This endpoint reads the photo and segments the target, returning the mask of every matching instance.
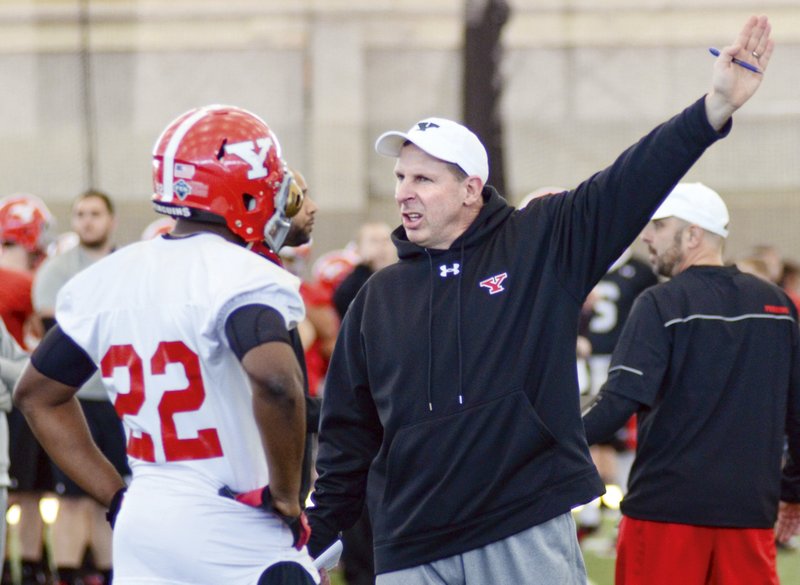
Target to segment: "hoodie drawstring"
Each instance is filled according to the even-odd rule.
[[[429,260],[429,274],[430,278],[429,297],[429,316],[428,320],[429,328],[429,341],[428,364],[427,396],[428,400],[429,411],[432,411],[432,373],[433,351],[433,292],[435,283],[434,278],[434,270],[432,258],[430,253],[426,248],[426,252]]]
[[[458,403],[463,406],[463,366],[462,343],[462,321],[461,317],[462,297],[462,278],[464,263],[464,244],[462,241],[460,249],[459,272],[457,275],[458,281],[458,286],[456,303],[457,319],[457,347],[458,379]],[[428,315],[429,337],[427,393],[429,411],[433,411],[432,402],[432,376],[433,354],[433,314],[434,292],[435,282],[433,260],[429,250],[425,249],[429,262],[429,271],[430,281]]]
[[[461,328],[462,324],[461,313],[462,283],[462,277],[464,270],[464,240],[462,239],[460,250],[460,266],[461,270],[458,275],[457,313],[457,341],[458,363],[458,403],[463,406],[463,379],[462,356],[462,341]]]

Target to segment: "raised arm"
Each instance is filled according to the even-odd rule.
[[[734,112],[750,99],[760,85],[774,49],[774,41],[770,38],[771,26],[766,16],[752,16],[744,26],[734,43],[723,48],[714,65],[712,87],[705,100],[706,113],[710,124],[717,130],[722,129]],[[762,73],[755,73],[733,62],[734,58],[753,65],[760,69]]]

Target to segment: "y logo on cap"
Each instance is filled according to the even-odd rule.
[[[430,128],[437,128],[441,127],[437,124],[432,122],[420,122],[417,124],[419,132],[420,131],[424,131],[423,132]]]

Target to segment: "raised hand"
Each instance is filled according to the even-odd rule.
[[[723,48],[714,65],[712,80],[712,89],[706,97],[706,111],[710,124],[718,130],[722,128],[734,112],[750,99],[761,84],[774,48],[774,42],[771,38],[771,26],[766,16],[752,16],[747,21],[733,44]],[[759,68],[762,73],[756,73],[734,63],[734,58],[751,64]]]

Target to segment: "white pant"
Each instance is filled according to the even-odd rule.
[[[134,479],[126,494],[115,526],[113,543],[114,581],[116,585],[218,585],[222,583],[255,584],[265,569],[281,560],[299,563],[319,583],[319,576],[306,549],[298,552],[292,545],[292,534],[278,517],[218,495],[213,486],[194,485],[187,489],[188,481],[164,482],[164,478],[144,476]]]

